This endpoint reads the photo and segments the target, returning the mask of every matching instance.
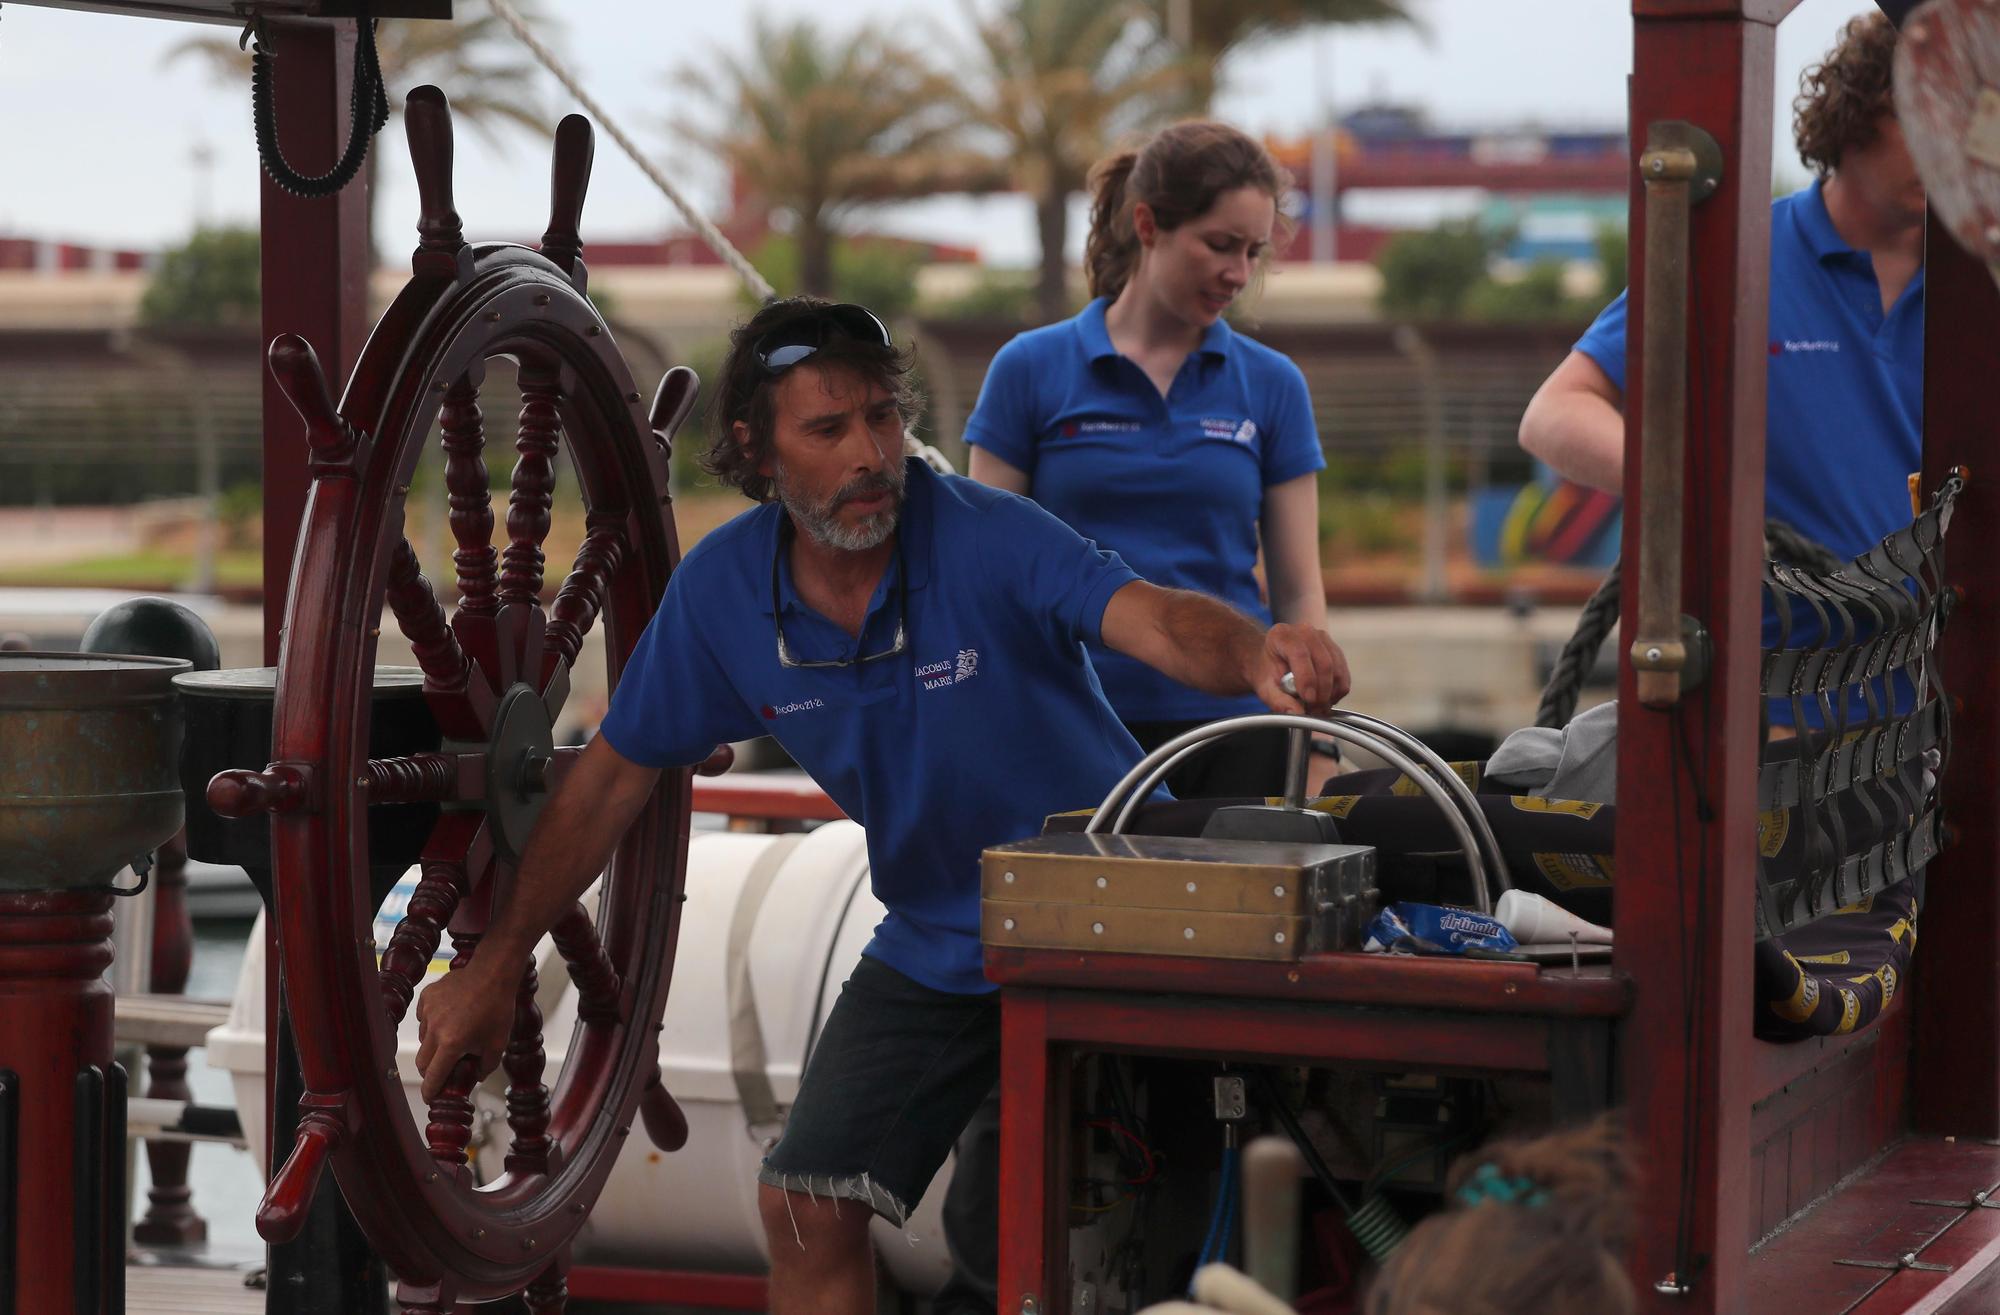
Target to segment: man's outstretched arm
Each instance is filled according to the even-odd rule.
[[[475,1056],[482,1076],[496,1065],[508,1041],[520,973],[538,941],[601,873],[623,835],[652,794],[661,770],[625,760],[600,734],[586,748],[541,815],[527,843],[505,904],[496,909],[471,964],[427,985],[417,1001],[420,1043],[417,1059],[426,1101],[435,1099],[461,1057]]]
[[[1518,437],[1522,448],[1574,482],[1615,494],[1621,493],[1625,430],[1622,392],[1591,356],[1574,350],[1541,385],[1523,414]]]
[[[1323,630],[1292,624],[1278,624],[1268,630],[1220,601],[1195,592],[1164,589],[1139,580],[1120,587],[1107,604],[1100,627],[1105,645],[1144,662],[1180,683],[1217,695],[1256,693],[1273,711],[1321,713],[1348,693],[1352,682],[1344,654]],[[1287,695],[1279,684],[1288,671],[1294,674],[1299,696]]]

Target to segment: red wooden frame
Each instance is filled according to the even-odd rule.
[[[1740,1308],[1749,1236],[1751,1017],[1763,498],[1764,413],[1775,20],[1781,5],[1641,0],[1634,5],[1635,48],[1629,119],[1634,171],[1625,489],[1628,507],[1642,506],[1643,363],[1645,200],[1636,164],[1653,123],[1682,119],[1708,132],[1722,148],[1723,174],[1718,190],[1694,209],[1690,228],[1687,413],[1681,609],[1708,628],[1715,656],[1706,682],[1670,711],[1652,711],[1637,702],[1633,669],[1621,662],[1619,778],[1661,785],[1621,793],[1618,826],[1617,963],[1640,984],[1636,1005],[1621,1034],[1629,1126],[1643,1149],[1649,1175],[1630,1263],[1645,1309],[1710,1312]],[[1624,561],[1638,562],[1642,515],[1625,518]],[[1637,591],[1627,590],[1622,633],[1637,634]],[[1660,1282],[1690,1284],[1685,1297],[1655,1293]]]
[[[1058,1315],[1068,1309],[1067,1236],[1073,1058],[1084,1052],[1131,1053],[1368,1067],[1389,1066],[1466,1073],[1552,1073],[1561,1065],[1566,1028],[1595,1025],[1605,1034],[1632,1001],[1629,981],[1604,968],[1549,970],[1521,964],[1408,960],[1350,954],[1313,957],[1295,964],[988,948],[985,972],[1002,987],[1000,1309]]]
[[[1991,929],[2000,922],[2000,824],[1988,800],[2000,746],[2000,692],[1990,660],[2000,614],[1961,608],[1938,653],[1955,701],[1953,764],[1944,777],[1951,845],[1929,874],[1924,953],[1912,1000],[1877,1026],[1877,1038],[1818,1044],[1805,1054],[1752,1041],[1749,1030],[1758,529],[1761,518],[1772,84],[1772,28],[1793,0],[1636,0],[1631,120],[1635,157],[1654,121],[1681,118],[1703,127],[1721,143],[1727,170],[1720,191],[1694,213],[1690,261],[1696,293],[1690,307],[1683,608],[1709,626],[1718,656],[1707,686],[1670,714],[1650,713],[1633,702],[1629,671],[1621,688],[1621,778],[1657,779],[1657,763],[1671,763],[1684,788],[1631,793],[1620,802],[1619,964],[1639,982],[1639,1002],[1621,1036],[1630,1118],[1650,1170],[1632,1262],[1646,1311],[1739,1311],[1746,1300],[1744,1243],[1901,1134],[1907,1099],[1922,1130],[1988,1137],[2000,1130],[2000,978],[1991,971]],[[1979,465],[1973,446],[1989,414],[1999,303],[1992,281],[1933,224],[1927,255],[1924,486],[1932,489],[1952,467]],[[1984,488],[1960,505],[1951,543],[1954,581],[2000,549],[2000,491]],[[1639,498],[1642,363],[1635,335],[1628,364],[1627,496]],[[1642,323],[1645,297],[1642,262],[1634,261],[1632,324]],[[1644,250],[1644,197],[1634,186],[1633,249]],[[1693,1279],[1685,1297],[1655,1291],[1670,1276]],[[1627,518],[1627,560],[1636,559],[1639,517]],[[1866,1309],[1902,1309],[1883,1289]],[[1992,1263],[1984,1249],[1966,1262]]]
[[[691,803],[694,812],[719,813],[735,818],[763,821],[826,821],[846,818],[846,814],[817,784],[804,777],[766,777],[745,773],[729,773],[713,778],[695,778]]]
[[[1933,216],[1926,237],[1925,487],[1935,487],[1953,467],[1966,466],[1972,475],[1958,503],[1948,548],[1947,573],[1964,597],[1936,654],[1953,699],[1951,760],[1942,785],[1947,845],[1929,869],[1922,921],[1912,1083],[1913,1115],[1917,1128],[1930,1133],[1991,1138],[2000,1135],[2000,976],[1993,969],[1995,927],[2000,927],[2000,815],[1991,796],[2000,774],[2000,613],[1990,584],[1992,564],[2000,560],[2000,464],[1994,461],[1992,381],[2000,375],[2000,293],[1984,265],[1959,248]]]
[[[320,345],[333,387],[341,387],[359,354],[367,333],[368,224],[369,186],[366,170],[332,199],[310,200],[283,192],[267,175],[260,178],[261,339],[267,343],[286,332],[297,333]],[[351,87],[355,30],[353,21],[270,21],[266,30],[272,55],[283,61],[287,76],[276,80],[273,103],[289,158],[308,173],[330,168],[340,155]],[[294,553],[309,489],[305,443],[290,402],[270,371],[262,371],[263,662],[275,666],[280,649]],[[273,1008],[266,1033],[265,1127],[273,1127],[273,1078],[280,1070]],[[266,925],[265,999],[278,1001],[281,990],[276,920]]]

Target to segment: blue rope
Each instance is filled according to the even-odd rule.
[[[1230,1231],[1233,1227],[1238,1177],[1237,1169],[1238,1149],[1232,1145],[1224,1149],[1220,1170],[1220,1182],[1213,1207],[1208,1231],[1199,1253],[1196,1266],[1197,1270],[1226,1252]]]
[[[1224,1217],[1222,1231],[1212,1260],[1223,1261],[1228,1258],[1236,1227],[1241,1194],[1240,1181],[1233,1172],[1227,1191],[1227,1211]]]

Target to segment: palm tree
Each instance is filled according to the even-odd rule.
[[[1006,177],[988,158],[965,149],[952,84],[914,49],[870,23],[843,37],[831,37],[807,19],[780,26],[760,16],[754,20],[749,56],[714,53],[712,70],[685,68],[679,79],[717,112],[721,127],[677,120],[678,131],[701,142],[734,173],[735,182],[763,206],[789,213],[798,250],[800,291],[822,296],[831,290],[833,241],[852,211],[868,204],[953,191],[989,191],[1005,185]]]
[[[377,52],[392,114],[400,113],[404,96],[414,87],[431,83],[447,89],[455,124],[471,126],[490,141],[501,141],[497,128],[504,122],[547,134],[551,122],[535,99],[536,70],[497,15],[488,14],[447,22],[431,20],[382,20],[377,27]],[[218,82],[243,89],[248,97],[250,57],[239,49],[236,38],[193,38],[170,49],[167,60],[193,55],[207,65]],[[517,0],[517,7],[528,20],[544,28],[549,26],[532,0]],[[365,161],[371,192],[371,251],[373,222],[372,205],[380,140]]]
[[[971,15],[978,39],[977,69],[962,100],[967,113],[996,137],[1015,187],[1034,198],[1041,256],[1035,294],[1040,315],[1050,321],[1068,313],[1066,249],[1069,197],[1084,187],[1089,169],[1121,136],[1158,124],[1189,108],[1190,78],[1184,57],[1165,41],[1142,0],[1009,0],[999,12],[986,17]]]
[[[1218,65],[1234,50],[1249,43],[1321,25],[1398,24],[1422,27],[1414,0],[1147,0],[1156,20],[1167,39],[1182,47],[1190,58],[1194,104],[1206,108],[1216,91]]]

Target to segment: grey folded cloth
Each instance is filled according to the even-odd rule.
[[[1526,727],[1509,735],[1486,763],[1484,776],[1504,784],[1520,786],[1536,797],[1607,803],[1615,803],[1616,781],[1617,703],[1609,702],[1580,713],[1562,728]]]

